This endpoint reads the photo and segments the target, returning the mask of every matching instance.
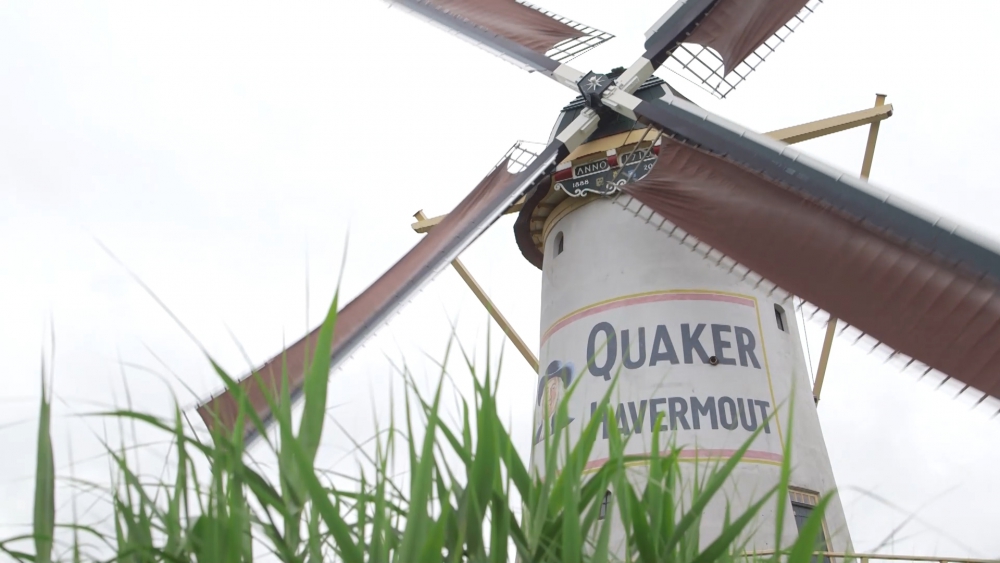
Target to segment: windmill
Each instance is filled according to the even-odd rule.
[[[891,105],[770,136],[755,133],[696,106],[652,74],[661,67],[683,74],[724,98],[813,11],[815,0],[690,0],[678,2],[649,30],[644,54],[630,66],[606,74],[580,71],[569,65],[570,59],[610,38],[609,34],[513,0],[394,0],[396,4],[524,68],[555,80],[581,96],[562,111],[547,145],[536,154],[516,145],[449,215],[436,221],[421,242],[339,313],[331,364],[340,364],[421,285],[456,257],[504,212],[517,211],[515,238],[524,257],[543,270],[539,385],[529,393],[540,412],[561,400],[560,389],[573,380],[578,386],[570,405],[571,416],[586,421],[615,373],[621,372],[614,419],[603,422],[604,432],[630,433],[630,447],[645,447],[658,414],[697,460],[726,458],[755,429],[764,428],[733,478],[730,500],[740,505],[776,481],[783,450],[782,418],[767,418],[781,405],[794,404],[796,428],[791,454],[797,461],[788,518],[802,517],[818,496],[836,488],[807,378],[793,313],[792,295],[830,314],[828,343],[841,320],[906,362],[938,371],[987,397],[1000,397],[1000,379],[992,366],[1000,351],[1000,252],[995,244],[788,147],[821,129],[834,130],[887,118]],[[265,394],[276,388],[285,367],[295,396],[301,392],[306,353],[319,335],[315,330],[239,383],[260,417],[270,418]],[[198,409],[209,427],[232,431],[238,410],[234,396],[223,392]],[[826,514],[826,547],[840,551],[851,549],[842,507],[836,500]],[[722,523],[726,507],[719,505],[705,515],[706,538]],[[768,548],[775,532],[760,526],[751,545]],[[600,466],[602,449],[599,444],[590,464]]]

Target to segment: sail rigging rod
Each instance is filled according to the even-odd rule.
[[[538,361],[535,355],[506,319],[460,260],[456,258],[451,263],[454,268],[487,310],[516,348],[537,374],[539,369]],[[416,225],[426,222],[427,218],[421,209],[413,215],[418,221],[412,225],[416,232],[426,232],[431,226],[422,231]]]
[[[828,322],[827,329],[814,381],[813,392],[814,401],[818,404],[823,386],[831,349],[838,319],[831,314]],[[871,122],[860,176],[867,180],[870,174],[880,124],[880,120]],[[885,107],[886,94],[876,94],[875,109]]]

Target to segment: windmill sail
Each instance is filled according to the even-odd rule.
[[[726,75],[730,72],[802,10],[807,4],[807,0],[720,0],[717,4],[691,34],[686,38],[685,42],[711,47],[721,55]]]
[[[722,99],[748,76],[811,15],[822,0],[681,0],[648,33],[646,58],[652,61],[656,67],[661,65],[711,92]]]
[[[331,351],[333,366],[349,356],[363,340],[425,282],[455,257],[499,216],[533,180],[556,160],[565,149],[560,142],[547,147],[537,158],[517,146],[491,171],[441,223],[368,288],[338,312],[337,323]],[[307,353],[314,348],[319,332],[319,327],[263,365],[259,370],[239,382],[256,413],[267,423],[271,417],[266,392],[276,397],[281,384],[283,364],[288,373],[289,385],[293,399],[300,393],[309,360]],[[235,397],[227,391],[199,406],[199,413],[209,427],[231,431],[236,420],[239,406]],[[512,160],[528,167],[514,175],[507,170]]]
[[[790,292],[802,297],[904,354],[995,397],[1000,397],[1000,380],[994,367],[1000,358],[1000,256],[994,246],[930,218],[909,204],[897,204],[863,183],[797,154],[785,145],[737,128],[678,99],[669,103],[641,101],[635,112],[682,140],[664,141],[656,167],[642,180],[624,187],[626,192],[684,230]]]
[[[563,41],[580,37],[584,33],[537,10],[512,0],[428,0],[426,3],[438,10],[467,21],[490,32],[519,44],[540,54],[544,54],[555,45]]]
[[[530,70],[551,74],[563,63],[612,38],[610,34],[516,0],[388,0],[393,4],[403,7],[493,53]]]

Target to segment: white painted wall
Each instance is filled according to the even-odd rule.
[[[571,441],[591,417],[591,404],[600,400],[610,386],[600,370],[608,361],[605,332],[596,333],[595,375],[587,366],[589,340],[599,322],[612,324],[618,342],[611,374],[621,373],[612,401],[630,428],[646,402],[641,431],[632,434],[626,450],[630,453],[648,452],[651,444],[651,411],[655,400],[658,411],[667,411],[667,433],[691,456],[699,450],[702,468],[726,458],[752,435],[748,428],[763,422],[758,402],[754,420],[747,409],[735,428],[711,427],[710,416],[699,416],[700,429],[693,428],[692,396],[705,405],[713,397],[718,409],[725,396],[746,408],[750,401],[764,401],[769,415],[777,405],[787,405],[756,440],[722,496],[711,506],[702,521],[702,544],[714,539],[723,522],[727,501],[735,515],[778,482],[783,438],[789,431],[787,404],[794,402],[792,454],[793,466],[792,485],[822,494],[834,490],[836,485],[815,408],[792,303],[763,285],[759,288],[711,262],[676,237],[668,236],[669,223],[658,229],[663,220],[624,195],[618,200],[598,199],[566,215],[550,228],[545,244],[542,291],[540,364],[543,375],[552,361],[570,362],[577,387],[569,400]],[[825,516],[834,550],[850,549],[850,540],[841,503],[835,497]],[[774,503],[762,512],[751,534],[749,548],[766,549],[775,547]],[[691,363],[684,362],[683,325],[693,334],[700,323],[705,325],[699,340],[708,356],[723,354],[719,365],[704,364],[694,347],[689,346]],[[628,329],[633,363],[640,357],[636,341],[639,327],[645,331],[645,363],[631,370],[623,367],[622,332]],[[656,326],[664,325],[677,355],[677,365],[669,359],[661,342],[658,363],[651,365]],[[782,543],[794,540],[796,530],[788,499],[781,499],[788,509]],[[600,434],[590,460],[596,468],[607,455],[607,441]],[[779,330],[773,310],[777,302],[785,309],[786,330]],[[686,405],[687,415],[668,420],[671,397],[678,415]],[[536,408],[535,427],[540,427],[546,401]],[[562,232],[564,251],[555,256],[555,239]],[[716,352],[711,325],[717,325],[721,349]],[[687,479],[692,478],[695,462],[683,463]],[[637,483],[644,478],[644,467],[632,468]],[[608,432],[616,431],[618,421],[609,421]],[[615,538],[621,550],[622,533],[619,528]],[[744,346],[743,366],[737,337]]]

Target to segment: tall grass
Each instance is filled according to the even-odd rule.
[[[271,449],[278,462],[277,478],[270,477],[249,461],[243,440],[219,433],[205,438],[188,425],[179,408],[169,420],[133,410],[108,411],[101,416],[146,425],[171,439],[172,480],[141,477],[122,448],[107,447],[107,455],[114,468],[113,485],[105,490],[113,516],[110,522],[88,526],[76,521],[57,525],[55,502],[56,479],[49,428],[51,390],[43,386],[39,416],[33,533],[0,542],[0,551],[17,561],[87,561],[232,563],[265,560],[288,562],[526,562],[626,561],[700,563],[742,560],[743,540],[764,503],[786,498],[791,461],[786,455],[779,484],[743,512],[728,519],[720,535],[705,543],[699,536],[701,514],[726,483],[753,437],[735,455],[688,484],[681,479],[679,451],[656,431],[651,456],[626,456],[622,436],[611,432],[609,461],[593,473],[585,468],[603,417],[593,416],[572,446],[560,431],[546,439],[539,472],[520,456],[500,416],[496,398],[498,374],[488,366],[480,370],[459,346],[475,390],[462,404],[461,420],[450,425],[442,417],[441,403],[445,369],[433,394],[423,395],[406,372],[405,417],[376,433],[370,454],[360,454],[364,469],[345,486],[315,464],[323,433],[329,377],[329,346],[336,322],[336,299],[330,308],[305,378],[304,407],[296,429],[287,381],[270,400],[278,431],[268,433],[231,377],[213,362],[216,372],[241,403],[239,423],[255,427],[262,437],[256,448]],[[769,559],[803,563],[809,560],[820,532],[823,500],[793,545]],[[625,467],[638,461],[648,464],[648,480],[636,486]],[[625,530],[625,545],[612,545],[612,522]],[[569,417],[564,399],[555,418],[562,429]],[[601,503],[609,489],[615,502],[602,518]],[[778,523],[784,520],[784,502],[778,502]],[[407,471],[400,473],[394,465],[400,457]],[[608,410],[610,390],[599,408]]]

